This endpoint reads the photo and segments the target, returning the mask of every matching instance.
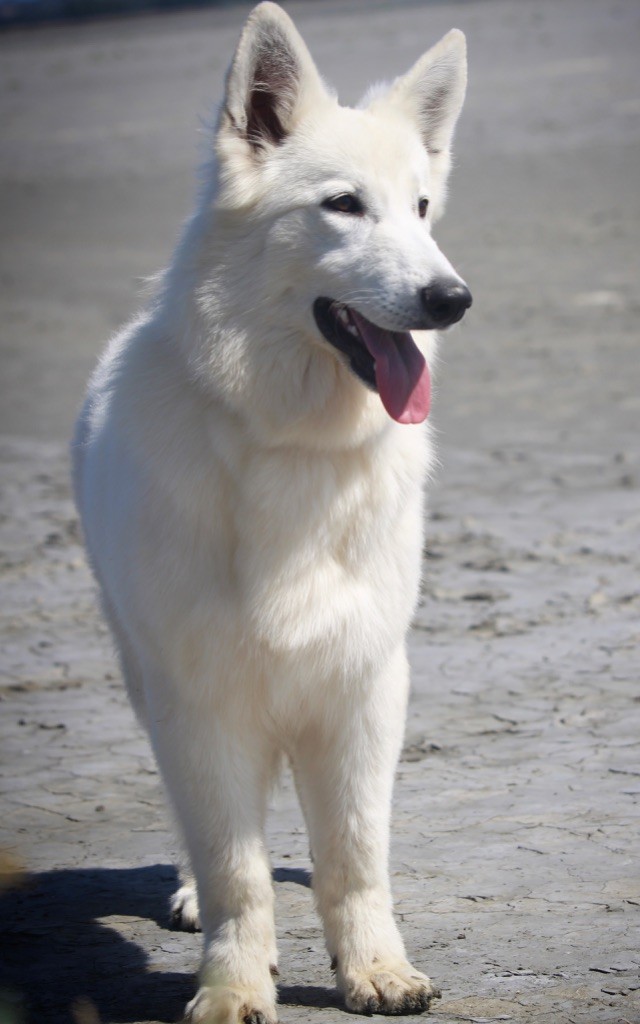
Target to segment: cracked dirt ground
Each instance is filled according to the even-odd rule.
[[[413,695],[395,797],[392,866],[396,905],[411,956],[444,990],[431,1015],[439,1021],[512,1021],[527,1024],[637,1024],[640,1020],[640,678],[640,489],[638,317],[639,9],[631,0],[423,4],[308,2],[290,5],[326,75],[352,100],[374,74],[393,75],[455,22],[468,33],[471,58],[471,93],[459,134],[449,215],[436,236],[473,287],[475,303],[468,320],[444,343],[434,416],[441,433],[441,469],[431,491],[424,592],[411,636]],[[245,7],[42,29],[0,36],[0,101],[5,129],[0,167],[3,224],[0,575],[2,588],[0,725],[2,878],[11,881],[11,864],[23,863],[29,874],[0,898],[1,1023],[147,1024],[177,1020],[194,984],[200,938],[170,930],[166,906],[175,883],[171,831],[153,761],[126,702],[81,548],[69,493],[66,442],[86,375],[105,337],[134,306],[135,280],[158,266],[189,203],[195,116],[215,94]],[[306,839],[288,777],[268,820],[279,936],[281,1021],[344,1022],[312,903]]]

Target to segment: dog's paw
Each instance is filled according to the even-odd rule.
[[[185,1024],[277,1024],[277,1016],[274,1004],[266,1001],[248,988],[218,985],[214,986],[202,986],[186,1008],[184,1020]]]
[[[433,985],[429,978],[415,969],[407,961],[395,961],[388,963],[380,961],[373,964],[369,969],[350,972],[339,978],[339,986],[343,993],[347,1008],[351,1011],[368,1015],[374,1014],[400,1015],[419,1014],[428,1010],[433,999],[440,998],[441,993]]]
[[[176,891],[170,902],[171,923],[173,927],[187,931],[201,931],[197,894],[195,885],[186,884]]]

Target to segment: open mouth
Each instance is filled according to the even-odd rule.
[[[385,408],[391,417],[401,423],[421,423],[428,416],[430,405],[430,374],[425,360],[409,332],[395,332],[377,326],[355,310],[341,303],[323,297],[315,300],[313,310],[317,326],[325,339],[346,357],[350,369],[371,390],[378,392]]]

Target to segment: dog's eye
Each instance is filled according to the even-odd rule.
[[[358,197],[353,194],[346,193],[324,200],[321,204],[323,208],[346,214],[361,215],[364,213],[364,208],[362,203]]]
[[[420,218],[425,218],[426,216],[429,204],[429,200],[423,197],[419,200],[418,209],[419,214]]]

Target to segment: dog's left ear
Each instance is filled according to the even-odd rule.
[[[259,156],[271,147],[280,144],[291,131],[306,102],[325,90],[320,76],[305,44],[288,15],[276,3],[262,2],[254,9],[245,26],[227,76],[225,97],[220,126],[221,132],[230,132],[245,143],[255,155]]]
[[[459,30],[453,29],[419,59],[409,72],[395,81],[386,97],[387,101],[399,106],[416,122],[426,148],[431,155],[447,152],[450,147],[455,126],[463,104],[466,88],[467,75],[466,42],[464,34]]]

